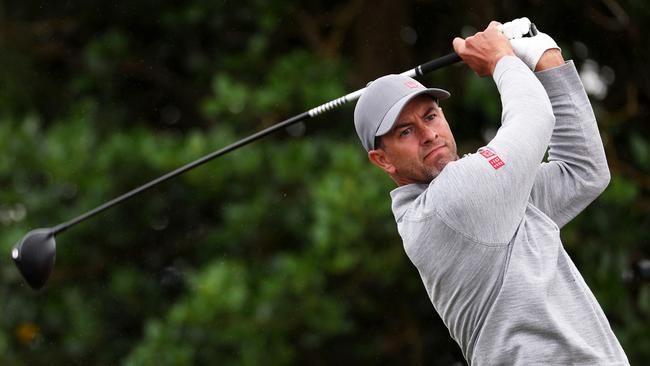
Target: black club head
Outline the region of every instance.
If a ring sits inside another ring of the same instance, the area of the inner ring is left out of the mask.
[[[30,231],[12,250],[12,257],[19,270],[29,285],[36,290],[42,288],[47,281],[51,273],[54,266],[56,254],[56,245],[53,231],[47,227]]]

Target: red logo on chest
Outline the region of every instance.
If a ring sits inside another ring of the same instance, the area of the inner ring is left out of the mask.
[[[505,165],[505,163],[500,159],[501,158],[497,156],[492,159],[488,161],[492,166],[495,170],[496,170]]]
[[[489,150],[483,150],[479,152],[480,154],[481,155],[486,158],[489,158],[496,155],[491,151]]]
[[[487,149],[479,150],[479,154],[488,160],[488,163],[496,170],[497,170],[505,165],[505,163],[497,154],[492,151]]]

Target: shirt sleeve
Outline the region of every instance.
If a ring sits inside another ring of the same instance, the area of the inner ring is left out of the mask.
[[[450,227],[476,241],[486,243],[504,243],[511,239],[524,213],[538,169],[547,148],[554,125],[554,117],[549,99],[541,83],[522,61],[513,56],[505,56],[497,64],[493,76],[502,100],[502,124],[493,140],[477,153],[448,164],[427,190],[427,201],[440,203],[435,205],[436,214]]]
[[[609,183],[610,175],[601,138],[592,108],[573,62],[569,61],[562,66],[537,73],[538,77],[548,94],[556,120],[549,147],[548,162],[541,164],[536,175],[531,195],[531,201],[560,227],[569,222],[601,193]]]

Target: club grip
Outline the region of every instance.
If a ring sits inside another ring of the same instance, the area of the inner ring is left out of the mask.
[[[453,52],[441,57],[440,57],[428,62],[421,65],[415,68],[415,76],[421,76],[425,74],[461,61],[460,57],[457,53]],[[530,23],[530,28],[528,33],[523,35],[523,37],[532,37],[536,36],[539,32],[534,23]]]
[[[453,52],[446,55],[425,63],[421,65],[416,68],[416,75],[421,76],[427,73],[431,72],[440,68],[445,67],[458,62],[462,60],[456,52]]]

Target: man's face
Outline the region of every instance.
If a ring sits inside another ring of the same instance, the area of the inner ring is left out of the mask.
[[[430,183],[450,161],[458,160],[456,144],[448,124],[441,109],[430,95],[420,95],[411,100],[400,113],[392,129],[386,134],[382,136],[382,143],[383,147],[371,150],[368,154],[370,160],[389,174],[400,186],[413,183]]]

